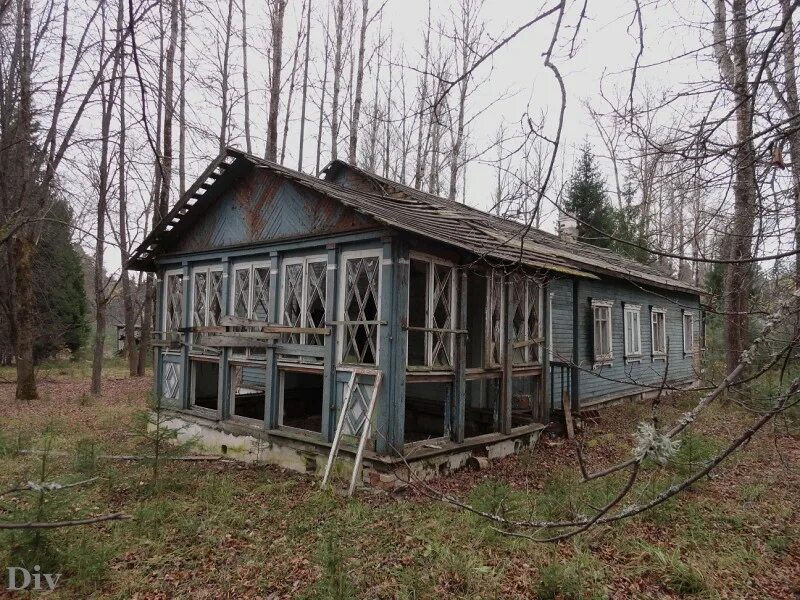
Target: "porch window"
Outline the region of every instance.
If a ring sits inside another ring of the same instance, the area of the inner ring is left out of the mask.
[[[167,272],[165,277],[164,290],[164,324],[165,340],[171,334],[177,334],[179,329],[183,326],[183,274],[180,272]]]
[[[512,302],[513,306],[511,315],[513,359],[513,364],[529,364],[538,362],[541,326],[540,321],[540,297],[541,289],[538,283],[527,275],[519,273],[513,276],[512,289]]]
[[[268,261],[235,266],[232,295],[233,315],[241,318],[269,322],[270,318],[270,269]],[[234,349],[238,354],[257,355],[266,353],[264,348],[251,348],[247,349]]]
[[[325,318],[327,257],[306,257],[308,258],[288,259],[284,262],[284,270],[282,304],[282,324],[294,327],[324,328]],[[319,334],[291,333],[286,335],[286,342],[297,344],[322,345],[325,337]]]
[[[592,300],[593,324],[593,352],[595,365],[605,365],[610,364],[613,360],[613,355],[611,309],[613,305],[613,301],[601,300]]]
[[[640,317],[641,307],[637,304],[624,304],[624,347],[626,359],[637,359],[641,357],[641,328]]]
[[[651,313],[652,345],[652,353],[654,357],[664,357],[666,354],[666,314],[664,310],[659,308],[652,308]]]
[[[194,269],[193,275],[192,298],[192,327],[216,326],[219,322],[222,312],[222,268],[203,267]],[[200,334],[194,334],[195,342]]]
[[[378,327],[380,323],[380,256],[372,253],[351,252],[343,254],[344,272],[341,311],[342,315],[341,362],[348,364],[377,365],[378,353]]]
[[[684,353],[693,353],[694,341],[693,331],[694,331],[693,325],[694,319],[691,313],[683,312],[683,341]]]
[[[502,305],[504,300],[503,277],[501,271],[493,270],[489,278],[489,284],[487,288],[487,305],[489,309],[486,315],[486,329],[488,333],[486,363],[486,367],[499,367],[502,363],[504,354],[503,345],[503,331],[504,325]]]
[[[408,366],[419,366],[436,369],[452,369],[454,346],[453,322],[455,313],[454,270],[451,264],[438,261],[430,257],[412,256],[410,263],[408,323],[409,328],[408,345]]]

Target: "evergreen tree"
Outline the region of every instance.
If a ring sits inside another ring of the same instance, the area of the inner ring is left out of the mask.
[[[611,241],[605,233],[613,234],[615,230],[615,214],[605,192],[605,180],[600,172],[590,145],[586,141],[581,149],[581,155],[568,187],[568,193],[565,205],[565,210],[577,219],[578,240],[608,249],[611,245]]]
[[[59,198],[54,200],[43,229],[43,233],[34,258],[35,297],[38,328],[34,351],[37,360],[51,356],[61,348],[67,348],[75,355],[85,343],[88,333],[87,320],[87,306],[80,255],[72,243],[70,226],[73,217],[72,210],[64,199]]]
[[[627,244],[622,241],[613,240],[609,248],[622,255],[642,263],[647,263],[650,259],[649,253],[645,250],[647,240],[644,234],[643,216],[641,206],[635,203],[635,190],[630,178],[626,178],[622,192],[623,206],[617,210],[613,209],[615,226],[613,234],[615,238],[631,242],[636,245]]]

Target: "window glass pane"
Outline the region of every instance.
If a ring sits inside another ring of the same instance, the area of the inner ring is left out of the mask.
[[[309,262],[307,271],[306,308],[305,326],[310,327],[323,327],[325,322],[325,303],[327,262]],[[313,345],[322,345],[324,342],[324,336],[316,334],[307,334],[305,343]]]
[[[503,355],[502,342],[502,275],[494,270],[491,277],[490,296],[490,305],[491,309],[490,318],[490,328],[491,334],[488,361],[490,366],[498,365],[501,363]]]
[[[207,284],[207,273],[204,271],[194,273],[193,300],[193,326],[197,327],[206,325],[206,306]]]
[[[249,299],[250,277],[250,268],[238,269],[235,272],[234,299],[234,315],[243,318],[249,318]]]
[[[539,301],[540,297],[539,286],[535,281],[528,281],[528,303],[526,319],[527,319],[527,340],[533,340],[538,339],[541,335],[539,328]],[[534,362],[538,360],[539,344],[533,344],[526,347],[526,354],[528,362]]]
[[[512,310],[511,314],[512,342],[516,342],[525,341],[527,332],[526,327],[526,314],[527,310],[526,303],[526,281],[522,275],[515,274],[512,279],[511,291],[512,295]],[[525,362],[525,346],[513,349],[513,362],[517,364]]]

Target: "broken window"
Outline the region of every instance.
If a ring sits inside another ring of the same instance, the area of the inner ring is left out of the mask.
[[[217,361],[199,360],[191,360],[191,402],[194,406],[216,411],[218,407],[219,364]]]
[[[530,364],[539,361],[540,327],[539,317],[540,293],[540,287],[537,281],[531,277],[521,273],[513,275],[512,284],[512,337],[513,359],[514,364]]]
[[[344,261],[345,273],[342,312],[343,330],[341,359],[343,363],[373,365],[377,364],[380,291],[380,259],[378,255],[366,255],[356,256],[345,254]]]
[[[487,292],[488,296],[487,302],[489,309],[486,315],[488,337],[486,363],[486,367],[496,367],[501,366],[504,354],[503,345],[503,303],[504,297],[502,272],[493,270],[490,276]]]
[[[445,427],[445,406],[449,403],[452,392],[452,382],[417,382],[406,384],[405,409],[404,441],[407,443],[444,437]]]
[[[281,380],[281,398],[280,425],[320,433],[322,432],[322,406],[324,377],[322,372],[317,373],[306,371],[295,371],[288,369],[281,369],[280,374]]]
[[[408,321],[409,339],[408,362],[409,366],[423,366],[435,369],[452,369],[454,346],[453,321],[455,311],[454,271],[452,266],[430,258],[412,257],[410,265]]]
[[[164,324],[165,340],[168,336],[177,338],[178,331],[183,325],[183,274],[180,272],[167,272],[164,285]]]
[[[232,296],[233,315],[241,318],[262,321],[266,324],[270,321],[270,268],[268,262],[261,262],[244,265],[237,265],[234,269],[234,276]],[[251,356],[265,355],[265,348],[238,348],[234,350],[238,355]],[[243,331],[248,329],[241,326],[238,330]],[[256,327],[249,330],[256,331]]]
[[[327,257],[311,257],[296,259],[287,259],[284,263],[283,298],[282,303],[282,324],[293,327],[321,328],[325,326],[326,285]],[[286,343],[317,345],[324,345],[324,336],[316,333],[288,333],[285,337]]]
[[[266,379],[266,370],[264,364],[230,364],[231,386],[230,402],[231,406],[230,411],[232,416],[260,421],[264,421],[265,415],[266,391],[265,383]]]
[[[484,342],[486,318],[487,288],[487,277],[485,273],[469,271],[467,275],[466,289],[467,299],[467,323],[466,368],[482,368],[484,364]]]

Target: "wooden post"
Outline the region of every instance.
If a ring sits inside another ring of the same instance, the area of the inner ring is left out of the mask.
[[[278,377],[277,360],[274,344],[272,344],[266,349],[265,358],[265,428],[270,429],[278,428],[280,421],[280,394]],[[280,264],[277,252],[273,251],[270,255],[269,297],[270,301],[268,321],[277,322],[280,303],[278,297],[278,279]]]
[[[540,295],[540,303],[542,330],[539,336],[544,338],[544,344],[539,346],[539,357],[542,368],[540,403],[540,415],[542,415],[542,420],[546,425],[550,420],[550,391],[552,384],[550,366],[550,349],[552,346],[551,331],[549,325],[551,317],[550,312],[551,306],[549,288],[549,283],[543,283]]]
[[[230,396],[231,386],[229,368],[229,362],[231,350],[224,347],[220,353],[218,366],[219,370],[218,375],[218,398],[217,409],[218,419],[222,420],[228,417],[230,406]],[[230,292],[231,274],[231,262],[227,256],[222,259],[223,270],[222,275],[222,314],[229,314],[228,304],[231,296]]]
[[[395,450],[402,452],[404,442],[407,347],[407,337],[408,333],[404,327],[407,323],[408,308],[409,252],[408,246],[398,237],[394,241],[396,264],[394,271],[393,289],[385,291],[394,295],[394,307],[393,314],[385,316],[391,324],[393,350],[390,363],[391,367],[384,385],[384,395],[390,399],[392,409],[389,430],[390,447],[385,447],[378,439],[378,451],[394,453]]]
[[[394,279],[393,238],[388,236],[382,239],[382,248],[380,264],[381,282],[380,296],[379,319],[387,323],[377,325],[378,345],[378,369],[387,373],[387,379],[391,376],[393,357],[396,347],[395,343],[396,317]],[[382,453],[388,453],[390,449],[387,441],[391,427],[396,416],[392,402],[392,395],[387,384],[380,392],[376,401],[376,428],[379,433],[376,442],[376,449]]]
[[[460,333],[455,335],[456,352],[455,356],[453,397],[454,401],[452,413],[453,417],[452,434],[452,440],[458,443],[463,442],[465,433],[466,370],[466,352],[467,334]],[[460,298],[458,316],[458,329],[463,331],[467,329],[467,272],[462,269],[460,277],[460,287],[459,294]]]
[[[377,398],[380,391],[383,373],[379,370],[374,377],[372,393],[366,416],[355,459],[349,488],[348,495],[352,496],[359,477],[365,448],[367,440],[370,436],[372,416],[375,408]]]
[[[331,331],[329,335],[324,336],[323,383],[322,412],[322,434],[331,442],[334,434],[336,407],[337,402],[336,393],[336,341],[337,327],[330,327]],[[325,318],[326,324],[336,319],[336,312],[337,300],[336,295],[338,276],[338,255],[335,243],[329,243],[326,248],[327,252],[327,258],[325,290],[326,295],[325,310]]]
[[[183,344],[181,348],[181,386],[180,384],[181,396],[180,400],[181,406],[185,409],[190,407],[190,383],[191,375],[189,372],[190,367],[189,358],[189,344],[191,341],[191,334],[187,333],[183,333]],[[182,285],[183,290],[182,307],[183,312],[181,326],[185,327],[190,326],[192,313],[191,298],[192,283],[191,279],[191,272],[188,262],[184,261],[182,265],[183,280]]]
[[[500,432],[504,434],[510,434],[512,422],[511,415],[513,387],[513,348],[512,344],[513,332],[513,324],[512,320],[513,310],[513,281],[511,277],[506,277],[504,311],[503,348],[504,352],[503,361],[503,380],[501,392],[500,421]]]

